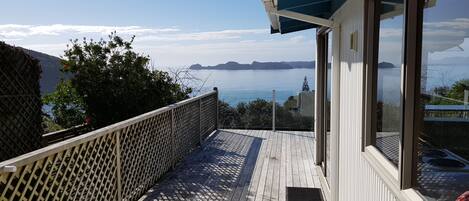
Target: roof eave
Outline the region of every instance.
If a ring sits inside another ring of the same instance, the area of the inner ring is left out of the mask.
[[[279,17],[273,13],[277,10],[276,7],[277,0],[262,0],[263,3],[267,14],[271,24],[271,33],[277,33],[280,31],[279,22]]]

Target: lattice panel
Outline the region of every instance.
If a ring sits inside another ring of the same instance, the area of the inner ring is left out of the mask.
[[[39,134],[43,130],[38,128],[41,122],[40,117],[40,110],[41,112],[40,104],[36,97],[28,96],[23,96],[19,97],[0,97],[0,162],[31,151],[40,148],[41,139]]]
[[[175,145],[176,149],[175,156],[175,160],[179,161],[191,152],[197,145],[200,141],[199,128],[200,121],[199,116],[199,101],[195,101],[178,107],[174,109],[175,121],[175,132],[176,140]]]
[[[170,109],[165,109],[128,121],[121,122],[102,129],[96,133],[75,138],[47,147],[33,155],[24,159],[17,158],[0,165],[15,165],[18,170],[14,173],[0,173],[0,201],[10,200],[119,200],[119,199],[132,201],[137,200],[165,173],[173,166],[196,148],[203,136],[215,129],[217,92],[204,97],[180,104]]]
[[[202,110],[201,123],[202,127],[201,130],[201,134],[203,139],[207,138],[210,133],[216,129],[217,119],[217,103],[218,99],[216,93],[215,95],[209,96],[202,98],[201,103],[201,112]]]
[[[162,176],[173,165],[172,146],[173,141],[172,134],[172,123],[171,111],[167,111],[150,118],[131,125],[122,130],[120,141],[121,146],[122,166],[123,200],[136,200]]]
[[[32,151],[41,147],[42,126],[41,111],[42,104],[40,99],[39,84],[39,80],[41,69],[37,61],[26,54],[20,49],[9,46],[0,41],[0,161],[6,160],[28,152]]]
[[[0,174],[0,200],[60,200],[117,200],[116,150],[115,148],[116,142],[115,138],[111,135],[106,135],[101,137],[53,154],[26,165],[19,167],[15,173],[4,173]]]

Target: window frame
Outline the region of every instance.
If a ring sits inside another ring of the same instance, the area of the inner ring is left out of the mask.
[[[375,149],[378,150],[376,146],[377,120],[377,106],[378,70],[379,45],[380,13],[381,0],[365,0],[365,13],[364,22],[365,38],[369,38],[372,40],[364,40],[364,46],[365,48],[363,53],[364,69],[364,78],[365,78],[363,103],[364,113],[363,127],[364,126],[362,151],[366,151],[367,147],[371,146]],[[397,167],[380,152],[371,152],[374,157],[377,157],[378,161],[384,164],[386,170],[397,180],[398,180],[400,176],[399,169],[401,168],[402,160],[402,145],[404,133],[403,125],[405,124],[404,120],[405,102],[404,93],[405,89],[406,53],[406,43],[407,33],[406,29],[407,21],[407,4],[410,0],[404,0],[403,27],[403,40],[401,45],[402,51],[400,86],[401,90],[400,103],[400,124],[399,133],[400,137],[399,150],[399,161]]]
[[[405,33],[405,48],[404,67],[405,71],[404,100],[406,100],[404,107],[404,113],[403,138],[401,155],[400,184],[401,189],[406,189],[414,187],[417,185],[417,170],[418,156],[417,152],[418,144],[418,139],[420,135],[421,122],[420,120],[424,112],[420,110],[420,95],[421,74],[423,31],[423,18],[424,0],[411,1],[411,0],[406,2]]]
[[[406,19],[406,59],[407,70],[406,71],[406,98],[408,100],[408,109],[405,114],[407,119],[404,126],[404,130],[406,133],[403,145],[404,148],[402,152],[403,159],[402,161],[403,165],[400,171],[400,187],[404,190],[410,190],[421,199],[427,199],[418,191],[414,189],[420,185],[417,181],[418,176],[417,167],[419,163],[418,153],[419,151],[419,138],[424,127],[424,121],[425,111],[421,99],[422,68],[423,38],[423,28],[425,7],[425,3],[431,0],[409,0],[407,7],[408,16]]]
[[[316,163],[322,171],[325,178],[331,173],[327,172],[327,166],[331,165],[326,163],[326,146],[325,144],[327,128],[326,127],[327,122],[326,113],[327,85],[327,72],[328,58],[329,38],[328,34],[333,30],[327,27],[322,27],[317,30],[316,36],[317,46],[317,59],[316,78],[317,82],[316,84],[317,88],[316,91],[317,97],[322,97],[317,99],[317,109],[315,113],[317,122],[316,127],[316,142],[317,146],[316,151]],[[332,72],[332,65],[331,67],[331,74]],[[326,182],[329,183],[330,181]],[[332,80],[332,74],[331,77]]]
[[[379,42],[380,4],[381,0],[365,0],[364,33],[364,38],[369,38],[370,40],[364,40],[363,62],[364,66],[364,70],[363,74],[364,80],[364,88],[363,106],[364,110],[363,121],[362,151],[367,159],[376,169],[380,168],[385,169],[379,171],[388,181],[388,183],[394,191],[409,189],[416,186],[417,151],[416,153],[420,127],[419,118],[422,113],[419,109],[420,80],[423,16],[423,10],[424,0],[404,0],[404,8],[402,56],[401,81],[401,119],[400,132],[399,163],[397,168],[374,146],[376,138],[376,120],[377,72]],[[415,195],[415,191],[411,194]]]
[[[319,29],[317,29],[316,36],[317,47],[316,51],[316,55],[317,61],[315,70],[316,82],[315,87],[316,85],[316,96],[315,101],[316,99],[315,122],[316,144],[316,165],[320,166],[322,171],[322,163],[324,159],[323,148],[323,143],[324,123],[323,125],[324,119],[323,114],[324,98],[317,98],[320,97],[324,97],[325,92],[324,89],[324,81],[325,83],[324,74],[324,68],[323,68],[326,56],[324,50],[327,44],[326,38],[324,34],[321,34],[325,31],[324,27]]]

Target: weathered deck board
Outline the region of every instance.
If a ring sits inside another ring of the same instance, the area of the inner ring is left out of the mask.
[[[172,171],[166,174],[141,200],[281,200],[285,200],[287,186],[302,187],[313,187],[320,188],[319,179],[315,171],[313,155],[314,153],[313,132],[283,131],[235,130],[220,130],[209,138],[202,149],[196,150]]]

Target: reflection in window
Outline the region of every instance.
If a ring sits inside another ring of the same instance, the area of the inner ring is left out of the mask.
[[[400,99],[401,95],[400,91],[402,54],[403,40],[403,5],[395,2],[381,1],[379,32],[379,46],[378,53],[377,82],[376,131],[376,138],[375,145],[391,162],[397,166],[399,160],[400,122]]]
[[[422,54],[421,93],[420,97],[423,111],[423,118],[420,123],[422,129],[418,146],[417,182],[419,191],[430,200],[454,200],[469,189],[469,62],[469,14],[466,10],[469,6],[469,0],[444,0],[442,1],[427,1],[424,11]]]

